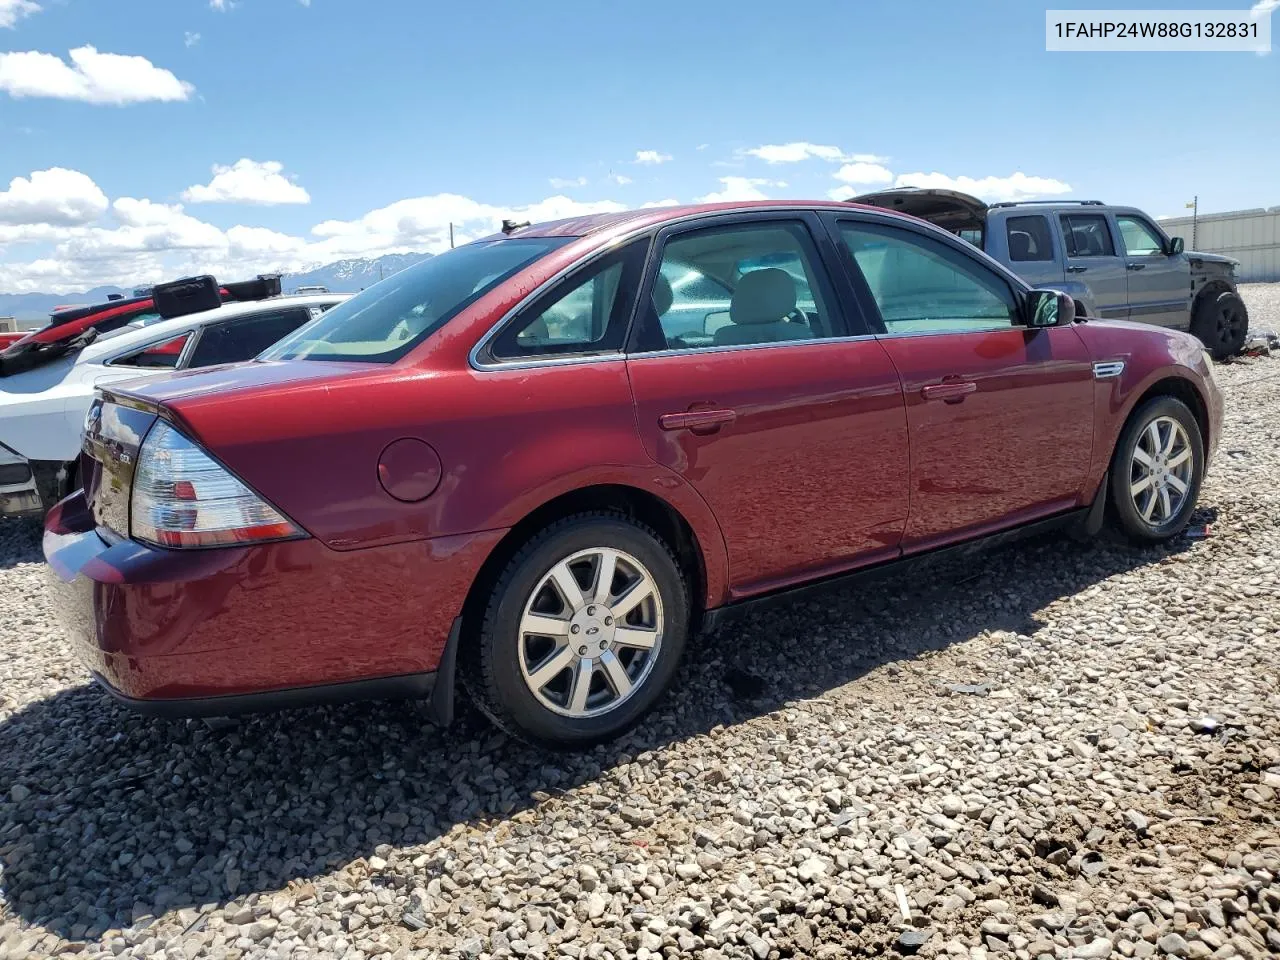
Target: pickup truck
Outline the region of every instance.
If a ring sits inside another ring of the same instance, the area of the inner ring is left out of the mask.
[[[1168,236],[1152,218],[1136,208],[1108,205],[1098,201],[1027,201],[990,204],[961,192],[942,189],[897,188],[853,197],[850,202],[885,208],[927,219],[972,243],[1037,287],[1057,289],[1074,297],[1080,315],[1145,322],[1195,333],[1216,360],[1238,353],[1248,336],[1248,312],[1236,289],[1235,260],[1214,254],[1185,251],[1182,238]]]

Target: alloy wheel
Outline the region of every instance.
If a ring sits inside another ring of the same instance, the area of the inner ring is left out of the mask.
[[[620,550],[601,547],[578,551],[554,565],[539,581],[525,603],[518,629],[519,665],[528,689],[543,706],[558,714],[576,719],[598,716],[619,707],[643,685],[655,664],[662,642],[664,623],[661,597],[653,576],[637,558]]]
[[[1190,492],[1194,467],[1194,458],[1190,439],[1182,425],[1171,417],[1157,417],[1147,424],[1135,443],[1130,463],[1130,495],[1138,515],[1148,524],[1158,528],[1177,516]]]

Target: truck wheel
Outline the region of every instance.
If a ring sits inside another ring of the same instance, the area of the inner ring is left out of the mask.
[[[1247,308],[1238,294],[1230,291],[1208,291],[1200,297],[1194,307],[1191,330],[1204,344],[1211,356],[1216,360],[1226,359],[1238,353],[1244,344],[1248,330],[1248,315]]]

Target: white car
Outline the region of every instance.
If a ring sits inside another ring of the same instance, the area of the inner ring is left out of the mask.
[[[312,320],[350,295],[329,293],[301,296],[279,296],[261,300],[227,303],[215,309],[164,320],[154,313],[139,316],[128,326],[102,334],[90,343],[30,369],[0,377],[0,515],[39,515],[77,486],[75,471],[84,419],[97,385],[191,368],[249,360],[303,324]]]

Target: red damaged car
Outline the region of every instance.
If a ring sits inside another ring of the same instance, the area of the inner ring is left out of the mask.
[[[580,745],[616,736],[649,710],[675,677],[688,636],[759,600],[794,588],[840,581],[975,543],[1058,526],[1092,534],[1108,521],[1137,542],[1167,541],[1186,526],[1221,428],[1221,398],[1201,344],[1189,335],[1138,324],[1078,319],[1069,296],[1030,288],[975,247],[918,219],[846,204],[758,202],[647,210],[505,229],[391,276],[305,326],[255,361],[104,388],[87,417],[81,468],[86,486],[48,514],[44,546],[75,644],[104,688],[131,707],[169,715],[217,714],[321,700],[400,695],[430,696],[442,721],[451,715],[456,680],[500,726],[540,744]]]

